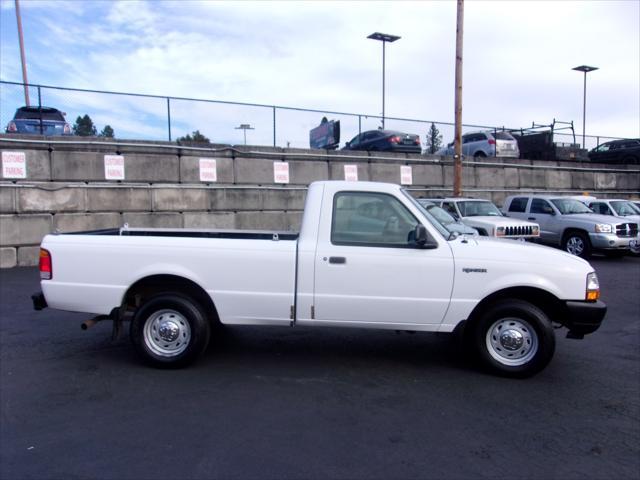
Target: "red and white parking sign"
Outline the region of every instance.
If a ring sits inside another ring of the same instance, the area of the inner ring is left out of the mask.
[[[289,164],[286,162],[273,162],[274,170],[274,183],[289,183],[290,179],[289,178]]]
[[[412,180],[412,167],[410,166],[401,166],[400,169],[401,185],[412,185],[413,181]]]
[[[345,181],[352,181],[357,182],[358,180],[358,172],[357,165],[344,165],[344,175]]]
[[[205,182],[217,182],[217,169],[216,160],[211,158],[200,158],[199,163],[200,181]]]
[[[2,151],[2,173],[4,178],[23,179],[27,178],[26,156],[24,152],[20,152]]]
[[[110,180],[125,180],[125,163],[124,156],[118,155],[105,155],[104,158],[105,175],[105,179]]]

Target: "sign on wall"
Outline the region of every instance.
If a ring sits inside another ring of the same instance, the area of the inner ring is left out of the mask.
[[[400,172],[401,182],[400,180],[401,185],[412,185],[413,181],[412,180],[412,167],[407,165],[400,167]]]
[[[352,181],[357,182],[358,180],[358,172],[357,165],[344,165],[344,177],[346,181]]]
[[[274,183],[289,183],[290,179],[289,174],[289,164],[286,162],[273,162],[274,172]]]
[[[2,151],[2,173],[4,178],[23,179],[27,178],[26,156],[24,152],[20,152]]]
[[[105,155],[104,158],[105,175],[105,179],[110,180],[125,180],[125,163],[124,156],[120,155]]]
[[[215,159],[207,158],[200,158],[199,163],[200,181],[205,182],[217,182],[217,167]]]

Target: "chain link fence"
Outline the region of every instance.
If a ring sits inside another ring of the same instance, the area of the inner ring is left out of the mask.
[[[309,148],[309,131],[320,124],[322,117],[340,121],[341,131],[341,145],[363,131],[377,129],[381,124],[381,116],[267,105],[188,98],[170,97],[56,87],[40,85],[28,85],[30,106],[54,107],[65,113],[67,121],[72,127],[78,118],[88,114],[99,134],[107,124],[112,128],[116,139],[174,141],[188,134],[198,131],[213,143],[236,145],[246,144],[255,145],[300,148]],[[442,147],[452,141],[454,133],[453,123],[439,121],[385,117],[385,125],[387,129],[419,134],[425,149],[428,130],[433,122],[442,136]],[[0,81],[0,127],[3,132],[17,109],[26,104],[24,84],[16,82]],[[574,145],[581,142],[582,137],[571,133],[557,132],[554,139],[558,143]],[[588,135],[584,146],[588,149],[618,137]],[[463,132],[478,130],[503,130],[504,127],[464,124]],[[251,129],[243,131],[239,126],[250,125]]]

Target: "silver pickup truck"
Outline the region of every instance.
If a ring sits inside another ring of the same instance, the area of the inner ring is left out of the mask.
[[[507,197],[504,203],[503,212],[508,216],[537,222],[540,226],[539,242],[560,247],[574,255],[586,258],[595,250],[600,251],[612,256],[625,254],[638,246],[639,224],[622,219],[595,213],[584,204],[574,198],[550,195],[523,194]]]

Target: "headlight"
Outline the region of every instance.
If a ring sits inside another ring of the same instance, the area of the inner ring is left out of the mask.
[[[535,225],[537,226],[532,227],[532,235],[535,236],[539,236],[540,234],[539,226]]]
[[[495,231],[495,235],[496,237],[505,236],[505,227],[503,226],[499,227],[497,227]]]
[[[595,232],[598,233],[612,233],[612,226],[609,224],[596,224],[595,228]]]
[[[594,302],[598,300],[600,296],[600,291],[599,282],[596,273],[592,272],[587,275],[586,290],[586,297],[585,295],[586,300]]]

